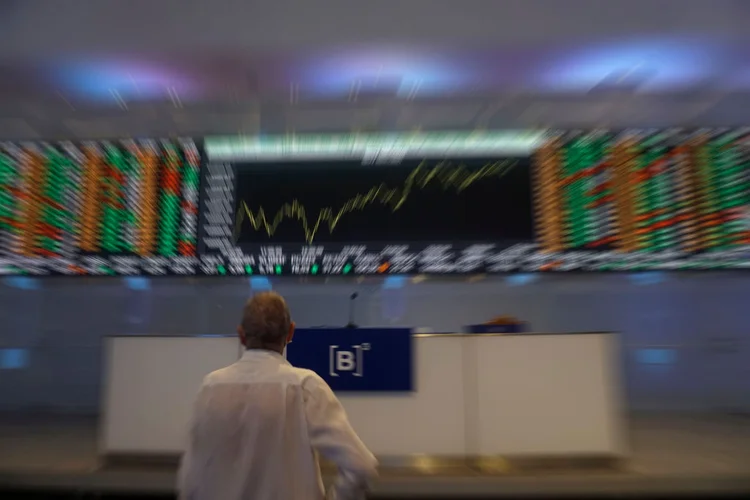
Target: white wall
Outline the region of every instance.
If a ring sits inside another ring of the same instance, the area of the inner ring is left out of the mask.
[[[460,279],[430,280],[415,284],[405,280],[368,279],[359,284],[356,279],[318,279],[305,283],[295,279],[272,279],[270,284],[288,298],[295,320],[302,326],[345,324],[348,295],[359,290],[358,321],[361,326],[423,326],[438,331],[454,331],[471,322],[482,321],[501,314],[511,314],[529,321],[535,331],[575,331],[612,330],[622,332],[624,378],[629,406],[636,410],[750,410],[750,274],[668,274],[662,282],[653,275],[594,275],[542,276],[531,282],[519,277],[499,277],[472,283]],[[148,290],[133,290],[121,279],[63,279],[35,280],[6,279],[0,287],[0,348],[29,348],[29,365],[26,369],[0,370],[0,410],[16,411],[33,409],[95,414],[99,407],[101,368],[101,338],[108,334],[158,334],[165,335],[232,334],[244,300],[253,292],[248,279],[158,279],[134,284],[148,286]]]

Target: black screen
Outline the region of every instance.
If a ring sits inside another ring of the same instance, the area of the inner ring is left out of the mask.
[[[531,185],[528,159],[492,159],[433,160],[406,159],[397,165],[364,165],[359,161],[311,161],[235,164],[236,181],[235,196],[234,240],[236,244],[311,243],[470,241],[498,242],[529,241],[533,240]]]

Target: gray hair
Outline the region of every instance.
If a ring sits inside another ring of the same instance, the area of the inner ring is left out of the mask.
[[[257,342],[264,344],[281,344],[288,334],[291,326],[290,312],[286,303],[282,296],[274,292],[260,292],[249,299],[244,307],[241,325],[246,337],[246,343]]]

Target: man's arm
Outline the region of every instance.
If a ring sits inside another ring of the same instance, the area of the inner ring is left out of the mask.
[[[342,406],[326,382],[317,375],[312,374],[303,383],[305,398],[305,409],[312,446],[324,457],[336,465],[339,473],[334,486],[335,498],[343,500],[363,497],[369,479],[377,476],[377,461],[373,455],[359,438],[351,426]]]

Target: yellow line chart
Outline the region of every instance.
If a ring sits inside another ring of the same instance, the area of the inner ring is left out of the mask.
[[[282,205],[270,218],[263,207],[254,212],[243,199],[235,216],[234,239],[238,239],[242,223],[247,219],[255,231],[265,231],[269,237],[274,235],[281,223],[288,219],[295,220],[301,224],[307,243],[311,243],[322,226],[332,233],[342,218],[349,213],[360,210],[377,203],[389,206],[392,212],[397,211],[406,201],[412,191],[425,188],[431,183],[436,183],[445,191],[453,189],[458,193],[481,180],[493,177],[502,178],[518,164],[517,160],[503,160],[486,164],[482,167],[469,169],[463,164],[456,164],[444,160],[429,168],[425,160],[412,170],[401,186],[391,187],[383,183],[374,186],[365,193],[358,193],[344,202],[339,208],[329,207],[321,208],[316,216],[308,217],[306,207],[296,199]]]

